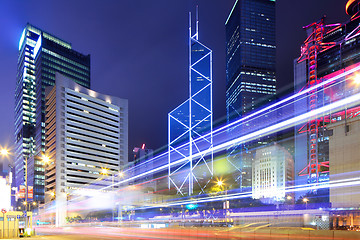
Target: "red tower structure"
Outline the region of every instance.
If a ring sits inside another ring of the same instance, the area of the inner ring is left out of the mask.
[[[352,38],[357,38],[360,34],[360,25],[359,25],[350,31],[346,31],[346,25],[336,24],[325,25],[325,16],[320,20],[304,27],[308,34],[307,38],[304,42],[301,48],[301,55],[297,61],[298,63],[306,61],[307,65],[307,85],[303,88],[313,88],[308,94],[308,111],[312,111],[320,107],[319,103],[318,95],[321,91],[320,87],[315,87],[322,82],[322,78],[318,78],[318,55],[339,44],[341,52],[341,45]],[[334,116],[341,116],[340,119],[344,119],[353,117],[359,114],[359,107],[355,107],[335,114],[331,116],[318,116],[309,120],[307,124],[300,129],[299,133],[307,132],[308,138],[307,148],[308,154],[308,163],[306,167],[299,172],[299,176],[308,176],[308,182],[315,184],[319,183],[319,178],[320,174],[329,172],[329,159],[324,160],[324,159],[319,160],[318,144],[319,140],[319,129],[326,127],[326,124],[336,121]],[[351,16],[350,22],[360,18],[360,0],[349,0],[346,5],[346,13]],[[333,42],[323,41],[325,35],[330,35],[341,28],[348,33],[340,39],[334,40]]]
[[[341,24],[324,25],[325,15],[322,19],[304,27],[304,29],[308,31],[309,35],[305,41],[301,49],[301,55],[298,59],[298,63],[303,61],[307,61],[307,67],[308,73],[307,88],[313,88],[309,93],[309,101],[308,110],[311,111],[315,110],[318,106],[318,88],[315,86],[321,83],[321,79],[317,76],[317,54],[337,44],[335,42],[327,43],[323,43],[323,37],[326,32],[326,29],[330,29]],[[329,161],[323,161],[319,162],[318,155],[318,145],[319,127],[321,127],[321,121],[325,118],[317,117],[312,119],[307,123],[308,145],[308,164],[299,174],[300,176],[304,176],[308,175],[308,179],[309,183],[319,183],[319,172],[329,172]]]

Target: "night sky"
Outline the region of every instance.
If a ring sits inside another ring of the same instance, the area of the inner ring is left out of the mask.
[[[148,148],[157,149],[167,144],[167,113],[186,100],[188,94],[188,11],[195,12],[195,6],[199,5],[200,32],[198,39],[213,50],[213,95],[214,121],[225,118],[225,22],[235,0],[115,0],[97,1],[93,0],[31,1],[0,0],[0,73],[1,88],[0,97],[0,146],[13,146],[14,95],[16,79],[18,44],[23,29],[28,22],[64,40],[72,43],[73,49],[84,54],[91,54],[91,81],[92,89],[101,93],[129,99],[129,150],[146,142]],[[350,18],[344,13],[347,0],[277,0],[277,78],[279,89],[290,89],[293,84],[293,59],[299,56],[301,43],[305,40],[306,34],[302,27],[327,15],[327,23],[343,22]]]

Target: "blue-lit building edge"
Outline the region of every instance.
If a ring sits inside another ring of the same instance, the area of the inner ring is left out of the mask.
[[[16,106],[15,110],[16,114],[15,127],[16,151],[15,172],[15,183],[17,188],[24,183],[24,167],[25,156],[28,156],[28,185],[34,187],[34,201],[44,202],[44,165],[41,158],[42,153],[45,151],[45,128],[44,113],[45,103],[44,90],[46,86],[51,86],[55,84],[55,73],[59,72],[67,76],[83,86],[90,87],[90,55],[84,55],[71,49],[71,44],[64,41],[28,23],[24,30],[19,43],[18,78],[16,93]],[[25,77],[21,75],[24,68],[24,62],[30,63],[32,68],[28,70],[31,77],[31,85],[24,84],[25,89],[30,89],[35,93],[31,103],[32,109],[32,123],[28,128],[26,123],[22,131],[17,126],[22,125],[21,116],[22,108],[24,104],[20,103],[21,94],[20,81]],[[32,141],[27,145],[31,146],[31,150],[22,147],[24,132]],[[29,53],[25,55],[25,51]]]
[[[35,77],[35,70],[33,54],[36,41],[35,34],[25,28],[22,34],[19,44],[18,66],[15,93],[15,134],[14,132],[15,146],[14,152],[15,158],[15,181],[14,183],[17,188],[25,182],[25,159],[34,152],[35,144],[34,134],[35,130],[35,121],[36,101],[35,96],[36,92]]]
[[[169,126],[169,164],[184,157],[188,157],[192,160],[187,163],[179,166],[169,168],[169,187],[174,184],[177,189],[192,192],[193,178],[200,189],[207,184],[213,173],[212,166],[213,154],[196,159],[192,159],[192,155],[202,150],[212,148],[212,55],[212,51],[207,47],[197,40],[198,36],[198,32],[191,36],[191,28],[190,26],[189,51],[189,78],[190,98],[168,114]],[[196,175],[195,167],[199,166],[199,161],[208,166],[207,171],[201,173],[206,180],[202,183],[198,182]],[[173,173],[179,172],[181,169],[186,169],[187,174],[183,174],[180,176],[172,177]],[[195,143],[194,139],[201,139],[201,141]],[[178,147],[183,144],[187,145],[187,147]],[[170,154],[174,149],[175,153]]]

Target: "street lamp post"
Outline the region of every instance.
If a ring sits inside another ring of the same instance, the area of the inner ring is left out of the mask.
[[[27,205],[28,199],[28,156],[25,156],[25,229],[29,228],[28,227]]]
[[[307,204],[309,200],[308,198],[303,198],[303,202],[305,202],[306,206],[306,210],[307,208]]]
[[[227,223],[228,218],[227,220],[227,216],[229,207],[229,201],[227,199],[227,189],[225,185],[223,180],[219,179],[216,183],[218,187],[222,188],[223,186],[225,190],[225,201],[223,202],[224,216],[226,220]]]
[[[28,215],[28,160],[30,156],[35,156],[30,153],[29,156],[25,156],[25,182],[24,180],[25,188],[25,199],[23,204],[25,205],[25,212],[24,210],[25,218],[25,228],[26,230],[29,226]],[[4,156],[6,156],[10,154],[8,149],[3,148],[0,150],[0,154]],[[45,156],[43,156],[43,160],[46,161],[45,158],[48,160],[49,160],[49,158]],[[11,195],[11,185],[10,187],[10,197]],[[32,205],[35,206],[36,204],[36,203]],[[10,164],[9,166],[11,168],[12,168]]]
[[[112,191],[113,199],[115,200],[114,192],[114,179],[115,175],[113,173],[112,175]],[[113,223],[115,219],[114,218],[114,205],[112,208],[112,221]],[[114,200],[114,204],[115,202]]]
[[[288,195],[286,198],[288,202],[287,204],[288,206],[287,207],[289,211],[290,205],[291,202],[290,201],[292,200],[292,196]]]
[[[114,198],[115,201],[114,185],[115,183],[115,178],[116,174],[112,174],[112,191]],[[119,201],[118,214],[118,221],[120,217],[122,220],[122,211],[120,202]],[[118,179],[122,178],[124,175],[124,173],[120,171],[119,171],[117,175]],[[112,220],[114,223],[115,219],[115,213],[113,208],[112,210]]]

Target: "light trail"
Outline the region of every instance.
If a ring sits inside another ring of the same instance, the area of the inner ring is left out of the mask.
[[[277,110],[285,103],[292,104],[291,99],[293,101],[300,97],[307,98],[307,94],[311,91],[318,89],[329,84],[333,83],[333,85],[326,87],[328,88],[332,87],[345,81],[345,80],[338,82],[334,82],[346,76],[354,73],[360,70],[360,66],[356,66],[358,67],[353,68],[335,76],[316,85],[297,93],[290,96],[271,105],[261,109],[244,117],[214,130],[212,133],[215,139],[215,135],[220,134],[232,127],[234,127],[245,123],[246,121],[253,120],[255,117],[258,118],[262,116],[261,114],[269,110],[273,112]],[[154,162],[168,156],[168,151],[163,153],[136,166],[134,166],[140,168],[145,165],[150,161]],[[176,162],[172,163],[171,166],[180,164],[188,159],[187,157],[184,161]],[[183,144],[175,149],[180,149],[187,146],[187,144]],[[210,136],[211,132],[202,136],[205,137]],[[194,140],[195,142],[199,141],[203,138],[199,138]],[[201,155],[202,151],[195,156],[192,157],[197,157]],[[159,171],[163,170],[163,168],[159,168]],[[131,170],[129,169],[124,172],[128,172]],[[170,153],[175,152],[173,149]],[[234,141],[236,142],[236,138]],[[167,167],[170,165],[166,165]]]
[[[252,197],[252,192],[244,192],[242,193],[226,194],[218,196],[210,196],[206,197],[182,201],[176,201],[168,203],[162,203],[155,206],[140,208],[138,209],[142,209],[158,207],[167,207],[184,205],[191,204],[204,203],[208,202],[217,201],[231,200],[245,198]],[[286,193],[290,193],[304,191],[308,191],[314,189],[336,188],[341,187],[355,186],[360,185],[360,176],[355,178],[344,179],[338,180],[330,181],[325,184],[307,184],[301,185],[294,187],[286,187],[285,190]]]
[[[254,132],[220,144],[214,145],[213,149],[207,149],[198,153],[193,154],[193,159],[209,153],[213,151],[214,153],[225,149],[235,144],[244,143],[253,139],[259,138],[262,136],[271,134],[278,131],[286,129],[307,121],[307,119],[312,118],[318,115],[326,114],[332,111],[337,111],[344,107],[348,107],[349,108],[359,104],[360,98],[360,93],[354,95],[338,101],[316,109],[312,111],[292,118],[268,127],[258,130]],[[126,179],[114,184],[115,185],[120,185],[137,179],[145,176],[151,174],[161,171],[168,168],[169,164],[164,165],[132,177]],[[170,164],[170,166],[176,166],[190,159],[187,157],[178,160]],[[111,186],[102,188],[105,189],[111,187]]]
[[[282,121],[279,118],[279,122],[270,126],[260,129],[258,129],[253,132],[236,138],[229,141],[225,138],[214,144],[214,148],[205,150],[193,155],[193,159],[212,152],[216,153],[226,149],[235,144],[243,143],[283,130],[308,121],[309,119],[319,115],[326,115],[332,112],[336,112],[345,107],[350,108],[360,103],[360,93],[356,94],[326,105],[313,111],[304,113],[298,116],[293,116],[290,118]],[[318,89],[332,83],[332,85],[326,87],[329,88],[347,80],[345,79],[339,82],[334,82],[337,80],[355,72],[360,70],[360,65],[359,67],[354,68],[327,80],[318,85],[314,86],[299,93],[293,95],[258,111],[234,122],[214,130],[212,134],[216,135],[225,134],[229,127],[235,127],[241,125],[257,116],[257,117],[269,110],[274,111],[279,110],[284,103],[293,104],[296,99],[300,97],[305,98],[307,93],[315,89]],[[165,152],[149,160],[154,162],[159,161],[165,163],[146,172],[125,179],[98,190],[108,190],[115,186],[120,186],[127,183],[147,176],[158,172],[166,170],[170,167],[177,166],[189,160],[188,157],[182,158],[170,164],[167,161],[168,152]],[[251,197],[251,192],[246,193],[230,194],[223,196],[199,198],[195,200],[191,200],[173,202],[163,206],[172,206],[190,203],[195,203],[226,200],[240,198]],[[327,187],[331,184],[332,187],[344,186],[348,186],[351,184],[360,184],[360,179],[352,179],[352,182],[336,182],[332,181],[331,183],[316,185],[308,184],[301,186],[292,187],[285,190],[289,192],[310,190],[316,188],[318,189]],[[136,167],[141,167],[144,163],[139,165]]]

